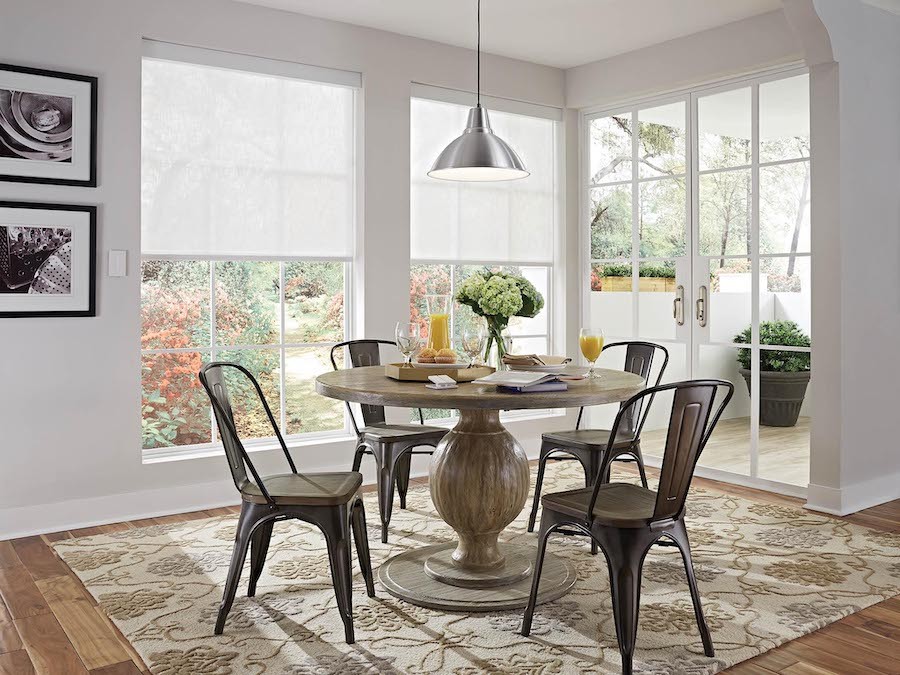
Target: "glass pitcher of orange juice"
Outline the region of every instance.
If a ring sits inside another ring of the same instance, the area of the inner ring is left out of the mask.
[[[450,349],[450,295],[426,295],[425,300],[430,322],[427,347],[437,350]]]

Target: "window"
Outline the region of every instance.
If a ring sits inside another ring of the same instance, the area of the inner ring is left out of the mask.
[[[558,111],[550,109],[531,114],[505,112],[503,102],[487,103],[493,130],[519,153],[531,173],[527,179],[497,183],[461,183],[432,179],[426,175],[437,155],[465,126],[469,104],[414,96],[411,102],[411,264],[410,311],[413,319],[427,325],[426,294],[453,294],[459,282],[485,266],[525,275],[543,295],[547,304],[539,315],[530,319],[514,317],[509,326],[514,352],[548,354],[552,349],[552,285],[556,231],[560,208],[558,189]],[[457,341],[464,327],[476,319],[470,308],[454,303],[451,309],[451,332]],[[449,411],[430,411],[430,417],[448,417]],[[434,88],[421,88],[429,95],[435,94]],[[439,89],[437,96],[446,97]]]
[[[147,42],[143,66],[142,99],[142,267],[141,272],[142,446],[151,456],[177,453],[172,447],[213,445],[217,439],[210,406],[196,375],[202,364],[214,360],[234,361],[247,367],[258,379],[283,434],[293,437],[343,434],[347,428],[342,404],[314,394],[314,376],[330,368],[329,347],[348,334],[346,297],[356,214],[355,120],[357,75],[330,72],[298,65]],[[233,399],[238,430],[249,439],[272,437],[271,425],[249,391]]]

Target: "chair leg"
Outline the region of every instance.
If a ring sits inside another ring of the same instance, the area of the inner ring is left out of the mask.
[[[388,528],[391,519],[395,484],[395,466],[389,459],[386,452],[376,453],[376,462],[378,474],[377,492],[378,492],[379,513],[382,526],[381,537],[382,543],[388,543]]]
[[[333,583],[338,607],[345,629],[345,639],[347,644],[353,644],[355,641],[352,610],[352,579],[349,547],[350,541],[350,532],[349,521],[344,510],[339,524],[330,531],[326,531],[326,540]]]
[[[633,675],[633,658],[637,632],[640,595],[641,570],[644,551],[638,550],[639,542],[632,540],[626,540],[619,546],[608,549],[612,603],[618,644],[622,660],[622,675]]]
[[[233,551],[224,591],[214,631],[217,636],[222,634],[227,616],[232,606],[248,549],[253,528],[259,517],[259,512],[254,505],[243,502],[237,527]]]
[[[529,518],[527,532],[533,532],[540,501],[540,497],[545,470],[548,456],[552,450],[550,444],[543,442],[541,447],[538,464],[538,469],[534,492],[533,503]]]
[[[536,605],[543,562],[549,537],[552,532],[550,528],[545,528],[542,526],[537,548],[537,554],[532,576],[532,586],[528,603],[525,609],[522,626],[520,631],[522,635],[527,637],[530,633],[534,613]]]
[[[410,478],[411,462],[412,452],[407,452],[397,458],[396,465],[396,483],[401,509],[406,509],[406,499]]]
[[[693,566],[691,552],[687,532],[683,521],[679,521],[673,533],[673,537],[682,555],[696,619],[704,649],[705,655],[712,658],[715,654],[710,632],[703,613],[702,604]]]
[[[590,451],[584,452],[577,452],[573,455],[579,459],[585,474],[585,487],[592,487],[596,479],[599,474],[602,457],[599,453]],[[591,555],[597,555],[599,551],[597,541],[592,537],[590,538],[591,550]]]
[[[373,573],[368,543],[366,522],[363,501],[359,498],[352,507],[351,516],[351,523],[360,566],[365,582],[368,597],[375,597],[374,582]]]
[[[254,597],[256,593],[256,587],[264,566],[274,525],[275,520],[270,520],[257,528],[251,538],[251,566],[250,577],[248,585],[248,597]]]

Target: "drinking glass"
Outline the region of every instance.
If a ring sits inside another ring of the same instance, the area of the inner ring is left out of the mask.
[[[599,378],[600,376],[595,369],[595,364],[601,353],[603,348],[604,340],[603,332],[598,328],[581,328],[579,341],[582,354],[590,364],[590,368],[587,377],[590,378]]]
[[[482,325],[468,327],[463,330],[461,341],[462,350],[469,359],[469,368],[473,367],[477,358],[481,355],[485,347],[486,337],[486,330]]]
[[[419,324],[412,322],[397,322],[395,329],[395,342],[398,349],[405,358],[404,367],[412,367],[412,357],[419,349],[421,345],[421,338]]]

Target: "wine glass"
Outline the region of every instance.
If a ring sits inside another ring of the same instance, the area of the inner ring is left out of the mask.
[[[604,340],[603,332],[598,328],[582,328],[580,332],[579,341],[580,347],[582,354],[590,364],[590,368],[587,377],[590,378],[599,378],[600,376],[595,369],[595,364],[601,353],[603,348]]]
[[[485,348],[486,334],[484,327],[480,325],[464,328],[462,335],[461,342],[462,351],[469,357],[469,368],[475,366],[475,361],[481,354]]]
[[[421,345],[421,337],[419,325],[414,322],[397,322],[395,329],[395,342],[398,349],[405,358],[404,367],[412,367],[412,356],[418,351]]]

